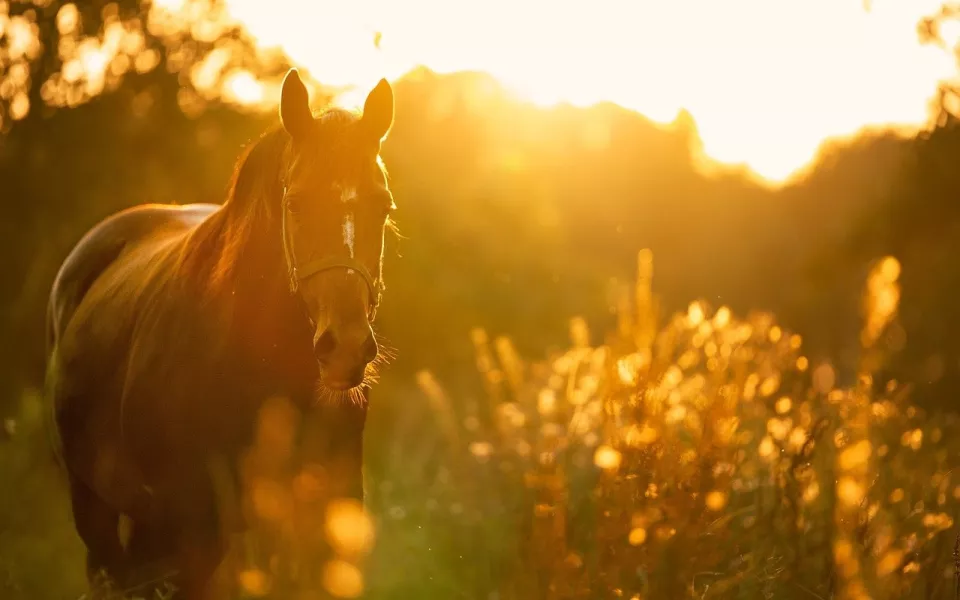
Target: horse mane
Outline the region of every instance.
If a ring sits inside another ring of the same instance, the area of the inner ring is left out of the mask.
[[[213,278],[216,282],[227,277],[242,255],[257,226],[272,220],[274,215],[280,208],[279,203],[282,193],[281,169],[289,144],[288,136],[280,126],[274,126],[243,152],[237,162],[222,211],[226,217],[219,235],[220,251]]]
[[[275,125],[245,147],[236,162],[221,208],[190,233],[180,260],[180,272],[188,276],[201,277],[203,287],[212,290],[226,283],[234,273],[234,269],[257,228],[270,220],[279,208],[279,199],[282,193],[281,170],[288,146],[288,137],[280,125]]]

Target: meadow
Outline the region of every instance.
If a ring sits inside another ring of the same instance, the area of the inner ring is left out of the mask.
[[[827,362],[813,362],[805,355],[802,337],[779,326],[772,314],[759,312],[742,317],[698,300],[674,315],[662,314],[652,281],[652,252],[640,252],[635,291],[621,301],[616,328],[597,336],[582,317],[571,320],[568,348],[545,357],[521,357],[508,337],[492,337],[480,328],[470,334],[483,393],[474,400],[449,397],[442,382],[425,369],[416,375],[417,390],[371,412],[367,511],[343,506],[343,528],[330,530],[349,560],[326,566],[302,564],[296,576],[283,565],[298,561],[290,527],[304,523],[292,507],[310,492],[303,474],[273,478],[268,492],[253,494],[260,535],[272,536],[275,545],[250,543],[237,552],[234,575],[247,595],[310,598],[323,589],[337,597],[397,598],[638,598],[953,598],[957,577],[954,518],[960,505],[960,483],[955,476],[957,417],[925,411],[911,402],[911,383],[879,378],[883,358],[894,351],[890,332],[900,294],[900,263],[891,257],[876,261],[864,286],[860,369],[844,374]],[[51,461],[39,394],[25,393],[18,418],[6,421],[0,476],[15,493],[3,495],[0,560],[6,598],[75,597],[83,588],[81,548],[71,528],[62,483]],[[290,420],[282,407],[265,408],[267,451],[276,453]],[[135,598],[102,592],[89,598]]]

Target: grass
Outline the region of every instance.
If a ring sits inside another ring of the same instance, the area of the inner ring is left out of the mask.
[[[390,404],[375,408],[368,431],[368,511],[345,503],[326,515],[309,514],[287,500],[310,494],[312,480],[306,470],[272,479],[274,486],[252,485],[247,498],[266,524],[239,542],[232,573],[249,598],[270,593],[291,598],[293,586],[375,598],[559,599],[577,598],[680,599],[946,598],[956,595],[955,522],[960,501],[960,480],[954,472],[960,451],[956,416],[928,414],[910,402],[909,385],[879,380],[899,297],[899,264],[891,257],[878,262],[865,286],[861,368],[850,375],[805,356],[801,337],[781,328],[768,313],[740,317],[697,301],[681,314],[660,316],[652,289],[652,257],[642,252],[635,293],[621,304],[618,327],[596,345],[583,320],[572,320],[570,348],[541,360],[525,361],[507,340],[474,331],[479,395],[453,399],[427,370],[419,374],[415,392],[396,388],[379,396]],[[80,549],[70,530],[68,511],[55,477],[41,466],[39,435],[28,414],[0,457],[0,475],[17,493],[3,495],[0,590],[5,598],[62,598],[82,589]],[[271,403],[258,465],[272,464],[293,421],[283,403]],[[337,562],[313,565],[298,555],[297,532],[320,527],[341,553]],[[25,413],[38,410],[28,396]]]
[[[785,331],[766,313],[739,319],[724,307],[712,313],[704,303],[692,303],[686,313],[660,320],[651,286],[652,258],[642,252],[635,298],[622,304],[619,327],[600,345],[591,345],[585,322],[573,320],[570,349],[537,363],[520,360],[507,340],[475,331],[477,362],[487,393],[477,404],[449,399],[428,372],[419,379],[434,419],[425,426],[423,414],[411,417],[420,431],[434,429],[445,436],[430,449],[411,455],[407,436],[397,438],[396,464],[385,472],[404,473],[404,482],[392,479],[380,502],[417,523],[416,529],[383,523],[381,541],[387,548],[405,543],[428,555],[416,534],[430,522],[429,544],[442,555],[434,564],[444,583],[429,597],[500,598],[876,598],[944,598],[954,594],[953,530],[960,497],[960,482],[954,472],[957,455],[956,416],[927,414],[909,401],[909,386],[874,379],[887,354],[886,331],[897,315],[899,264],[891,258],[877,262],[865,290],[861,366],[848,387],[837,384],[845,377],[828,363],[814,364],[804,355],[801,336]],[[407,479],[410,458],[426,466],[418,479]],[[381,550],[385,563],[400,550]]]

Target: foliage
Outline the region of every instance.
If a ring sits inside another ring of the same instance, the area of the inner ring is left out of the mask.
[[[237,108],[255,109],[258,103],[237,97],[236,88],[250,78],[250,68],[276,84],[289,63],[279,51],[255,47],[221,1],[213,0],[192,0],[170,3],[135,0],[76,2],[53,0],[5,0],[0,3],[0,132],[9,131],[14,122],[24,120],[33,110],[48,115],[59,108],[74,108],[119,88],[128,76],[153,72],[159,67],[178,76],[181,87],[176,101],[185,113],[196,116],[212,102],[225,102]]]
[[[827,362],[814,363],[804,354],[801,337],[782,329],[767,312],[739,319],[725,306],[712,313],[702,301],[660,323],[659,302],[652,291],[652,254],[640,253],[636,293],[621,302],[617,325],[598,346],[581,318],[571,321],[571,347],[541,361],[525,362],[507,338],[490,339],[481,328],[472,333],[483,401],[453,401],[429,371],[418,374],[419,393],[397,394],[405,401],[375,407],[368,435],[372,521],[347,505],[340,510],[346,525],[323,530],[339,538],[345,557],[364,555],[375,530],[376,544],[363,580],[348,562],[305,571],[293,534],[324,526],[297,501],[311,490],[310,473],[288,473],[282,465],[296,416],[278,402],[265,404],[263,425],[248,462],[259,467],[247,500],[262,524],[247,542],[240,540],[227,567],[252,598],[293,586],[336,587],[348,598],[366,581],[368,597],[479,598],[941,598],[953,587],[952,532],[960,503],[960,483],[954,477],[957,416],[931,414],[909,402],[909,385],[873,379],[889,350],[900,294],[900,263],[891,257],[875,263],[866,286],[860,368],[852,385],[841,385],[844,374]],[[6,424],[11,436],[0,473],[22,500],[33,494],[38,501],[0,512],[24,525],[7,529],[5,547],[17,551],[0,559],[8,573],[5,597],[62,597],[60,589],[78,589],[77,575],[53,582],[43,576],[45,562],[80,563],[60,488],[44,450],[39,399],[27,395],[20,419]]]
[[[960,484],[954,474],[956,417],[930,414],[909,402],[909,385],[872,380],[879,356],[889,353],[887,332],[899,294],[897,261],[889,259],[876,263],[866,292],[861,369],[852,386],[839,385],[842,376],[830,363],[813,363],[804,355],[801,338],[779,327],[768,313],[738,319],[724,306],[712,314],[701,301],[656,327],[657,313],[642,266],[635,304],[620,313],[620,324],[603,345],[591,345],[583,320],[573,320],[571,348],[542,362],[524,363],[504,337],[492,341],[479,329],[474,335],[478,366],[487,389],[486,400],[463,413],[427,372],[419,377],[436,430],[443,436],[429,452],[403,419],[378,500],[387,521],[381,527],[380,565],[393,565],[393,552],[407,544],[450,561],[437,566],[445,578],[415,587],[427,597],[500,598],[943,598],[953,589],[953,530],[960,500]],[[388,577],[381,588],[397,593],[399,582]],[[419,457],[426,464],[414,469],[408,462]],[[374,570],[375,585],[385,573]]]

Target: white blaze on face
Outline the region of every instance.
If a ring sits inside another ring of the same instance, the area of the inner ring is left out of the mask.
[[[342,225],[343,241],[349,252],[351,258],[355,258],[355,251],[354,247],[355,241],[355,228],[353,210],[349,208],[344,212],[344,220]],[[341,203],[348,205],[357,199],[357,193],[354,187],[345,186],[341,188]]]

